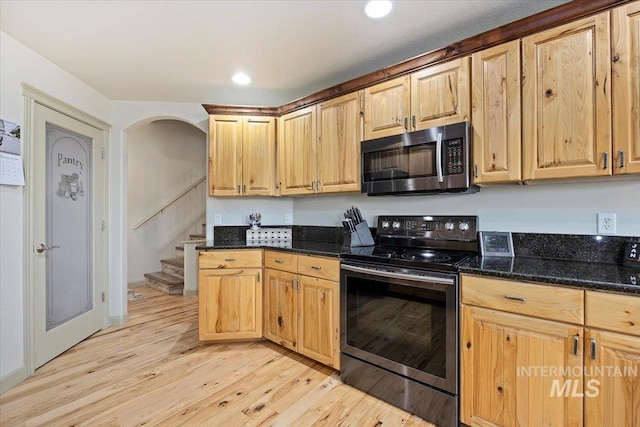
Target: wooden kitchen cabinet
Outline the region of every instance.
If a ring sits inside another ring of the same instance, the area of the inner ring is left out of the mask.
[[[470,120],[471,115],[470,98],[470,57],[464,57],[441,64],[435,65],[407,76],[400,77],[365,89],[365,111],[364,136],[365,140],[400,134],[407,131],[412,131]]]
[[[640,110],[640,2],[634,2],[612,10],[612,67],[613,145],[614,157],[613,174],[625,174],[640,173],[640,121],[638,117]]]
[[[275,195],[275,178],[276,170],[275,117],[259,117],[212,115],[210,119],[210,149],[209,160],[210,196],[256,196]]]
[[[289,254],[277,251],[265,251],[265,273],[266,281],[264,293],[265,307],[264,319],[265,329],[265,337],[277,343],[336,369],[339,369],[339,260],[331,258]],[[296,274],[290,272],[292,266],[296,266]]]
[[[520,40],[515,40],[475,53],[472,57],[472,120],[473,136],[474,184],[517,182],[521,181],[521,75]]]
[[[411,81],[410,76],[404,76],[364,89],[364,104],[365,108],[364,121],[364,140],[379,138],[403,133],[409,129],[409,120],[411,104],[410,95],[410,87]]]
[[[461,421],[471,426],[499,425],[504,426],[539,425],[582,425],[582,400],[563,393],[553,394],[554,381],[561,390],[566,381],[581,394],[583,387],[582,371],[584,336],[584,292],[581,290],[522,283],[482,276],[463,275],[461,279],[461,299],[462,303],[461,326]],[[570,369],[571,376],[566,377],[559,371]],[[557,372],[549,372],[551,366]]]
[[[278,153],[279,172],[278,176],[281,195],[295,195],[342,192],[360,192],[360,144],[362,137],[361,92],[354,92],[280,117]]]
[[[610,12],[606,12],[540,32],[522,39],[523,83],[522,106],[523,136],[523,180],[611,175],[613,160],[611,149],[611,75]]]
[[[262,281],[262,250],[252,251],[219,251],[201,252],[199,256],[199,341],[220,341],[253,339],[262,337],[262,300],[263,296]],[[233,268],[235,265],[242,268]]]
[[[462,306],[461,357],[461,421],[471,426],[581,426],[583,417],[582,398],[552,394],[552,385],[555,380],[561,386],[568,380],[571,387],[582,393],[582,346],[584,333],[582,327],[476,307]],[[556,368],[556,373],[542,373],[541,368]],[[573,353],[574,339],[578,340],[577,354]],[[563,376],[559,371],[569,369],[570,376]]]
[[[585,352],[585,364],[588,375],[584,381],[592,381],[589,388],[585,387],[585,427],[640,426],[640,398],[638,392],[640,388],[640,298],[636,296],[590,291],[586,291],[585,302],[587,332]]]

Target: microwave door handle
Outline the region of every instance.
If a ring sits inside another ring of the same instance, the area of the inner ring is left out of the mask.
[[[437,135],[436,148],[436,169],[438,180],[440,183],[444,182],[442,166],[442,133],[438,133]]]

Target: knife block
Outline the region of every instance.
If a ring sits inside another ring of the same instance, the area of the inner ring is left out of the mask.
[[[363,221],[355,226],[356,230],[357,231],[351,232],[345,229],[344,232],[344,246],[353,247],[373,246],[375,243],[367,222]]]

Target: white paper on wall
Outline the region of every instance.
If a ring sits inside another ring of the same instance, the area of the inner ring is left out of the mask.
[[[0,184],[5,185],[25,185],[23,167],[21,157],[20,155],[0,152]]]

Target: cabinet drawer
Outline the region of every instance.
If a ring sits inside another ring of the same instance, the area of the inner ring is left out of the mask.
[[[264,264],[266,268],[270,268],[278,270],[287,271],[292,273],[296,273],[298,266],[298,255],[291,253],[279,251],[265,251],[264,260]]]
[[[309,256],[300,255],[298,258],[298,273],[305,275],[334,281],[338,281],[340,271],[338,258],[332,258]]]
[[[585,307],[586,325],[596,328],[636,335],[640,336],[640,297],[589,291],[587,291],[585,297]]]
[[[584,292],[579,290],[533,284],[529,284],[513,281],[474,276],[463,275],[461,279],[462,295],[462,303],[553,320],[580,324],[584,323]]]
[[[205,269],[239,268],[247,268],[251,267],[260,268],[262,267],[262,250],[226,250],[222,251],[212,251],[200,252],[199,259],[199,269]]]

